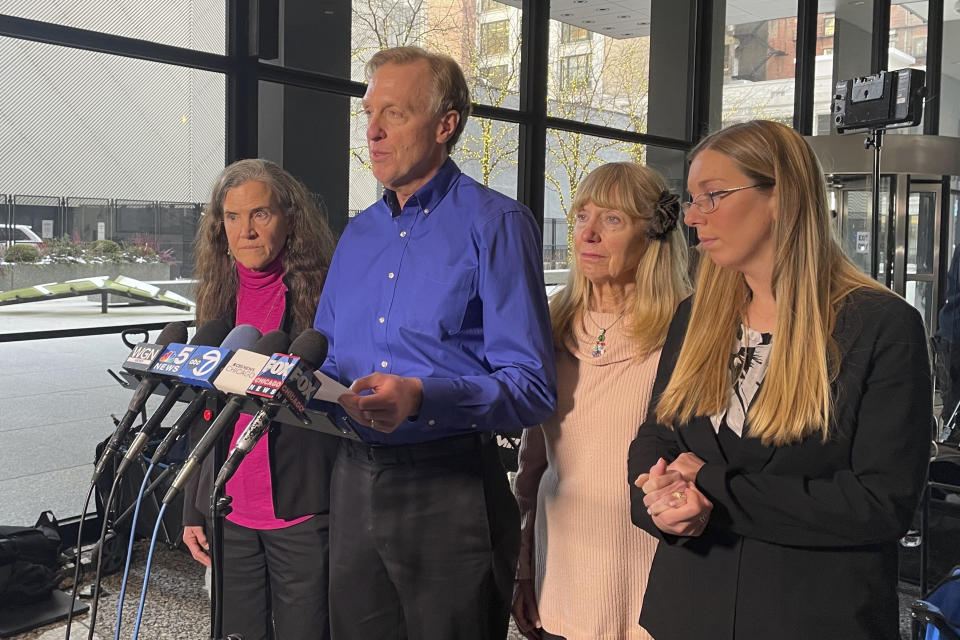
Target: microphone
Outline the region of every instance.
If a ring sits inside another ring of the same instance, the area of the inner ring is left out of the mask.
[[[276,352],[248,389],[248,394],[269,399],[242,432],[230,454],[218,473],[214,486],[220,489],[233,476],[243,459],[253,448],[269,427],[274,417],[281,407],[287,406],[298,416],[303,416],[307,404],[319,385],[312,371],[325,360],[328,347],[327,339],[315,329],[306,329],[290,344],[289,355]]]
[[[239,325],[230,332],[218,348],[198,349],[181,372],[180,379],[192,387],[203,389],[193,399],[172,426],[167,435],[154,451],[153,458],[156,462],[162,460],[180,437],[188,430],[199,412],[206,406],[208,400],[220,394],[211,383],[225,367],[229,367],[229,360],[234,352],[252,348],[261,337],[261,332],[251,325]]]
[[[244,393],[251,382],[259,374],[270,359],[269,354],[286,350],[289,344],[289,337],[283,331],[272,331],[261,338],[251,351],[239,350],[215,379],[213,387],[230,394],[230,398],[216,419],[193,449],[163,499],[163,504],[169,504],[184,487],[189,479],[216,444],[224,429],[229,425],[233,425],[246,399]]]
[[[157,361],[151,366],[151,372],[165,376],[178,376],[180,371],[189,365],[192,360],[191,355],[201,346],[220,344],[227,335],[230,329],[226,322],[220,319],[213,319],[199,328],[188,345],[171,343]],[[143,426],[129,447],[116,472],[117,477],[121,476],[142,451],[153,434],[172,409],[189,385],[181,380],[171,387],[156,410]]]
[[[160,382],[160,378],[149,374],[149,369],[162,354],[165,348],[172,342],[184,342],[187,338],[186,324],[178,321],[167,324],[157,338],[157,343],[139,343],[132,351],[122,366],[132,373],[140,373],[146,375],[137,388],[127,410],[107,444],[95,467],[91,483],[95,483],[103,473],[112,457],[119,449],[120,443],[129,431],[136,417],[142,410],[147,400]]]

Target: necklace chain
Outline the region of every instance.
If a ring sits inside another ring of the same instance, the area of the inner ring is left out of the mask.
[[[591,317],[587,316],[590,320],[600,331],[596,339],[591,352],[591,356],[595,358],[603,355],[606,347],[606,332],[620,321],[620,319],[624,317],[626,309],[617,316],[617,318],[606,327],[602,326]]]

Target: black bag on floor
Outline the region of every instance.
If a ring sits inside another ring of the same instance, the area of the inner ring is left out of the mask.
[[[34,527],[0,526],[0,607],[8,605],[35,602],[46,598],[58,585],[62,578],[60,571],[59,554],[61,539],[58,524],[52,512],[48,511],[42,513]]]

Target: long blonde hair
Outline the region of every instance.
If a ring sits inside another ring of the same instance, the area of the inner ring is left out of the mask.
[[[830,384],[839,369],[840,355],[832,334],[839,306],[851,291],[861,288],[887,291],[858,270],[844,255],[833,233],[823,172],[809,144],[791,128],[771,121],[752,121],[728,127],[704,139],[691,151],[690,158],[708,149],[728,156],[753,183],[770,184],[777,199],[777,214],[773,226],[775,249],[772,286],[777,308],[773,342],[763,386],[748,414],[749,434],[769,446],[781,446],[797,442],[818,431],[825,440],[829,434],[831,403]],[[718,266],[707,256],[701,262],[688,329],[675,370],[657,406],[658,421],[671,426],[688,422],[695,415],[715,415],[727,406],[732,382],[729,367],[731,351],[750,293],[742,273]]]
[[[625,318],[626,331],[636,344],[638,356],[642,356],[662,346],[672,317],[680,301],[689,294],[690,288],[687,272],[687,250],[683,233],[677,224],[678,210],[676,203],[669,195],[663,178],[656,171],[632,162],[616,162],[604,165],[593,171],[580,183],[568,214],[568,223],[572,225],[574,217],[588,202],[602,208],[618,210],[639,221],[646,232],[646,247],[635,271],[635,291]],[[578,268],[577,261],[572,260],[566,286],[550,300],[550,311],[555,347],[560,348],[573,331],[573,323],[579,320],[588,309],[593,292],[593,285]]]
[[[199,326],[214,318],[223,318],[232,322],[235,314],[238,285],[237,267],[228,252],[228,244],[223,224],[223,204],[227,191],[250,181],[261,181],[269,186],[289,221],[290,232],[283,260],[285,282],[289,291],[291,325],[295,333],[312,325],[320,294],[331,260],[335,244],[332,233],[313,199],[302,183],[276,164],[265,159],[244,159],[227,166],[216,179],[209,202],[205,208],[195,240],[196,265],[193,276],[198,280],[196,298],[196,319]]]

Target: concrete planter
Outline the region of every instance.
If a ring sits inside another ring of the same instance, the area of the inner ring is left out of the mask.
[[[0,267],[0,290],[8,290],[22,288],[40,284],[59,282],[81,278],[97,276],[115,277],[121,275],[148,282],[155,281],[165,281],[170,279],[170,265],[162,263],[137,263],[123,264],[107,263],[98,265],[80,264],[5,264]]]

